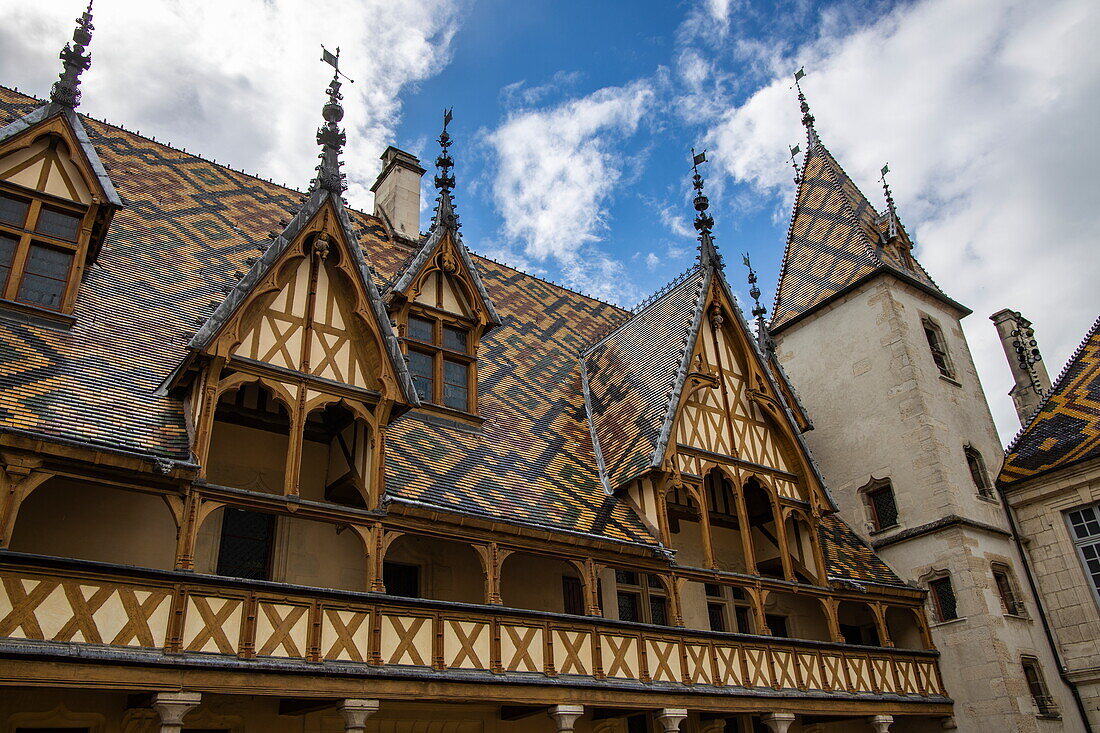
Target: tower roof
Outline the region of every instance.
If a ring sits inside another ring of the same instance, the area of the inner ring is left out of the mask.
[[[1009,445],[1006,458],[998,479],[998,484],[1006,485],[1092,458],[1100,457],[1100,317],[1095,322],[1051,389],[1049,395],[1034,416]]]
[[[812,125],[812,117],[805,113],[804,123],[808,117],[808,146],[798,184],[771,322],[772,331],[780,330],[881,272],[890,273],[966,314],[969,310],[946,296],[911,253],[911,242],[893,214],[880,214],[856,185],[821,141]]]

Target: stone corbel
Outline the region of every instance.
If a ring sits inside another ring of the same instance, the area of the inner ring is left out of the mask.
[[[656,715],[656,719],[663,733],[679,733],[681,729],[681,723],[687,719],[687,710],[678,708],[664,708]]]

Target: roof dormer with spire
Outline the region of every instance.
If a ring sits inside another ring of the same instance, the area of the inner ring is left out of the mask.
[[[72,41],[61,50],[62,71],[46,103],[0,129],[0,194],[6,214],[0,222],[7,240],[16,240],[10,260],[1,264],[15,269],[5,283],[0,283],[0,303],[4,308],[69,322],[86,269],[95,262],[104,243],[111,220],[122,203],[75,108],[79,105],[81,75],[91,67],[91,56],[86,52],[92,38],[92,3],[77,19]],[[42,267],[50,267],[49,281],[42,280]],[[33,242],[28,232],[37,232]]]
[[[900,222],[890,189],[883,178],[887,212],[880,214],[856,185],[825,146],[815,127],[815,119],[800,83],[805,74],[801,69],[795,79],[802,123],[806,129],[807,143],[803,164],[796,178],[796,195],[772,315],[772,331],[783,329],[811,312],[881,273],[888,273],[933,296],[962,313],[970,311],[947,297],[911,254],[912,245]]]

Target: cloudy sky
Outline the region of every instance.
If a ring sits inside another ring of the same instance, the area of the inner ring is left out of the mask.
[[[590,2],[586,0],[316,0],[310,1],[96,0],[92,70],[85,75],[83,111],[239,168],[304,188],[316,163],[312,137],[329,74],[318,59],[320,43],[343,48],[343,66],[356,83],[346,88],[347,160],[352,205],[369,210],[378,154],[391,143],[433,160],[442,107],[454,105],[459,206],[467,244],[475,250],[608,300],[629,306],[690,265],[694,254],[688,190],[688,150],[694,145],[711,151],[706,174],[731,282],[743,283],[739,252],[751,253],[770,305],[793,193],[788,147],[803,138],[790,78],[801,65],[820,135],[874,204],[882,202],[876,172],[887,161],[902,219],[918,243],[917,256],[949,295],[976,311],[964,323],[1003,439],[1016,430],[1008,370],[987,316],[1003,307],[1017,308],[1034,321],[1051,376],[1057,373],[1100,309],[1100,188],[1091,177],[1100,164],[1100,143],[1092,128],[1100,110],[1100,56],[1093,49],[1100,32],[1100,5],[1093,0],[842,0],[837,2],[741,0]],[[43,97],[60,69],[55,57],[81,7],[79,0],[0,0],[0,82]]]

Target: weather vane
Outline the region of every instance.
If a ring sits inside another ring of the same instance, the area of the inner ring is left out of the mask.
[[[347,75],[339,69],[339,64],[340,48],[336,47],[336,53],[334,54],[328,51],[322,44],[322,55],[321,60],[334,68],[336,75],[343,76],[350,84],[355,82]]]

